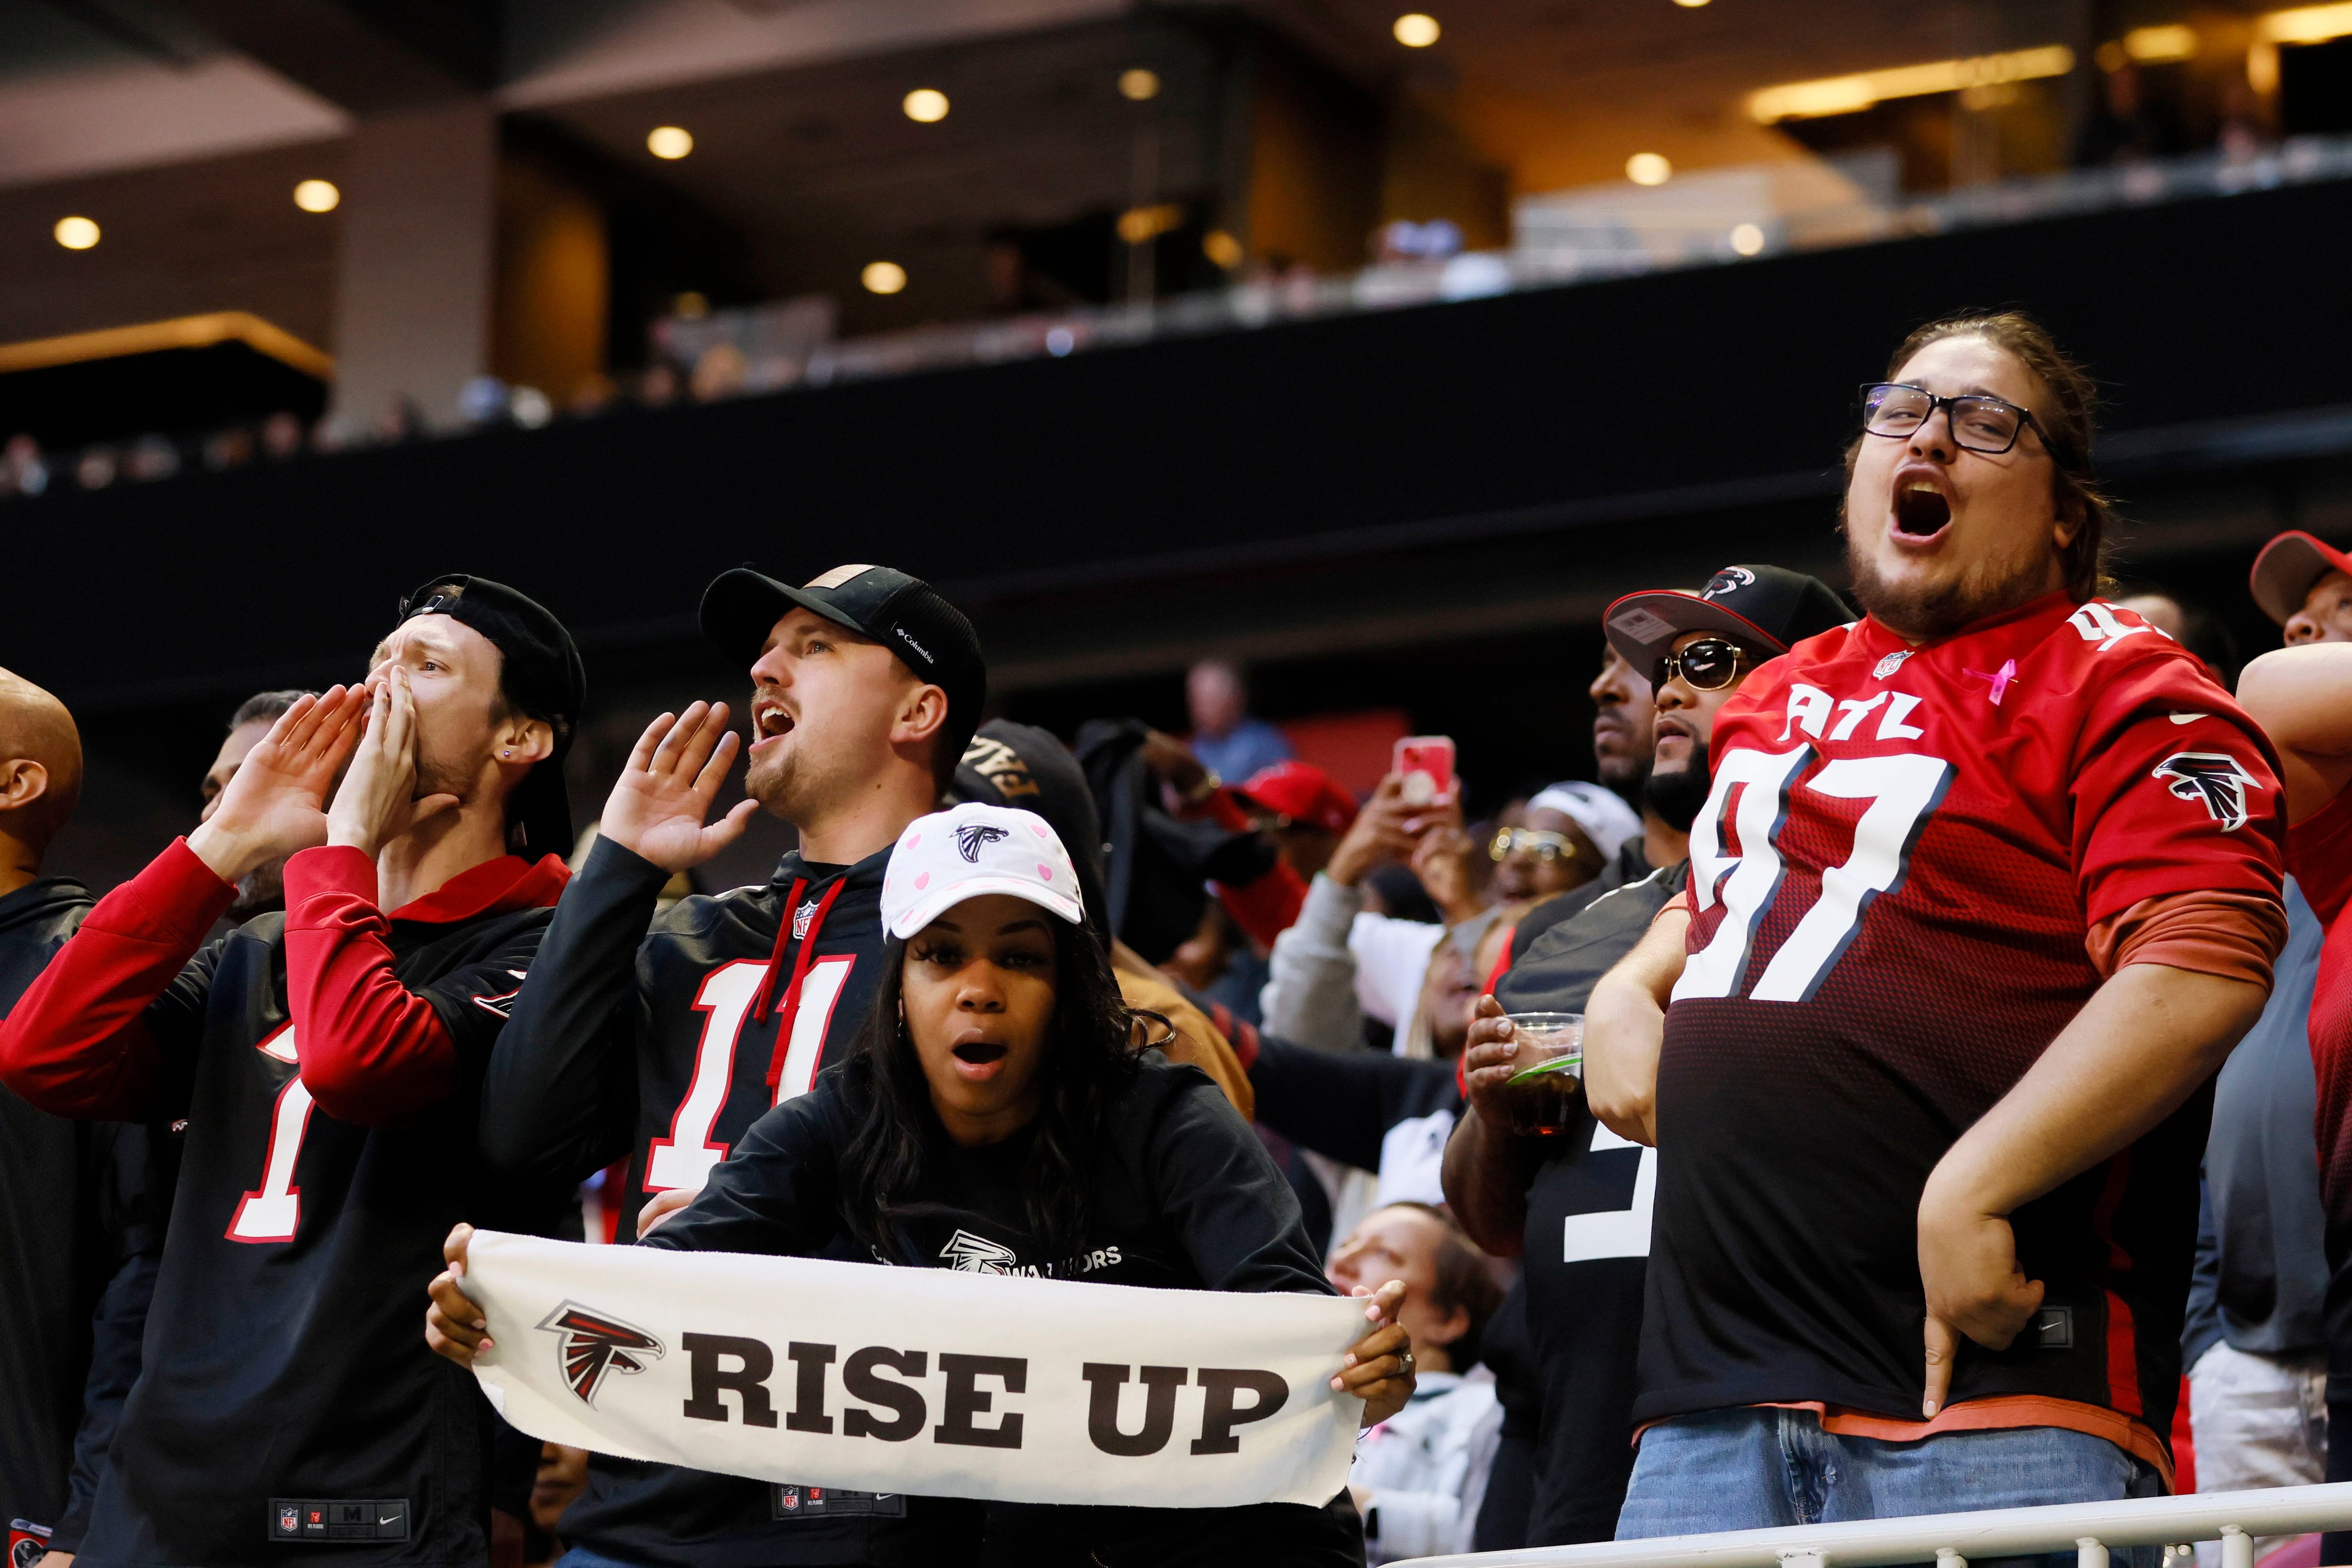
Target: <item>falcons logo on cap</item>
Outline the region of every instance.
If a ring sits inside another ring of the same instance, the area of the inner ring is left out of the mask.
[[[987,845],[1008,837],[1009,834],[1006,829],[982,824],[968,824],[956,828],[956,839],[959,851],[967,863],[976,864],[982,848]]]
[[[1700,595],[1703,599],[1711,600],[1719,595],[1754,584],[1756,581],[1754,573],[1746,568],[1735,566],[1722,569],[1716,574],[1706,585]]]
[[[1013,1249],[958,1228],[940,1253],[958,1271],[985,1274],[1006,1274],[1018,1261],[1018,1256]]]
[[[2257,782],[2232,755],[2225,753],[2183,752],[2170,756],[2152,771],[2151,776],[2168,782],[2169,793],[2181,799],[2200,801],[2223,832],[2234,832],[2249,820],[2245,789]]]
[[[607,1372],[633,1374],[642,1372],[648,1361],[663,1357],[666,1349],[656,1338],[608,1314],[567,1300],[538,1326],[559,1336],[558,1355],[566,1382],[583,1403],[591,1405]]]

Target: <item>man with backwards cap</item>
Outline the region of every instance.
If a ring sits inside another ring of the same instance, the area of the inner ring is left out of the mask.
[[[258,1564],[282,1561],[284,1546],[331,1545],[343,1565],[482,1562],[487,1409],[475,1387],[417,1344],[410,1301],[439,1267],[439,1240],[457,1219],[489,1207],[474,1146],[478,1077],[563,884],[570,830],[560,765],[584,696],[584,671],[568,633],[542,606],[499,583],[455,574],[428,580],[376,649],[365,682],[297,700],[247,757],[205,822],[96,906],[0,1027],[0,1080],[34,1105],[63,1116],[186,1123],[182,1171],[149,1318],[145,1372],[129,1397],[79,1556],[88,1565]],[[198,951],[248,870],[286,855],[286,911],[262,914]]]
[[[699,609],[704,634],[749,673],[753,688],[745,802],[719,822],[705,822],[738,745],[724,702],[659,716],[645,733],[607,801],[595,845],[562,900],[486,1075],[482,1128],[485,1153],[501,1172],[534,1180],[573,1181],[625,1157],[624,1234],[633,1235],[650,1197],[666,1209],[691,1196],[762,1112],[805,1091],[849,1050],[873,995],[885,940],[878,908],[892,847],[908,824],[935,808],[979,722],[986,669],[970,622],[926,583],[888,567],[847,564],[796,587],[740,568],[713,581]],[[973,1505],[777,1484],[594,1456],[586,1492],[563,1519],[572,1568],[615,1563],[680,1568],[766,1568],[782,1563],[927,1563],[973,1536]],[[763,886],[684,900],[655,921],[663,884],[732,843],[760,809],[793,825],[800,841]]]

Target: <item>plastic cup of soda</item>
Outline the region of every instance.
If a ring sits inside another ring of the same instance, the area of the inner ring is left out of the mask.
[[[1580,1014],[1549,1012],[1507,1015],[1514,1026],[1514,1074],[1506,1083],[1513,1132],[1539,1138],[1561,1136],[1574,1124],[1581,1079],[1583,1016]]]

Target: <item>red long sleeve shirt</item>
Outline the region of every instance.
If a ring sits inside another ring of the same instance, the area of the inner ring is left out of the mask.
[[[1214,884],[1219,898],[1240,928],[1261,946],[1270,949],[1278,935],[1297,921],[1307,895],[1307,883],[1287,862],[1277,859],[1267,874],[1243,885]],[[1204,814],[1223,827],[1237,832],[1249,830],[1254,825],[1230,790],[1219,789],[1207,801]]]
[[[510,855],[477,866],[389,915],[378,909],[375,864],[354,847],[322,847],[299,853],[288,862],[285,939],[288,1002],[303,1082],[325,1113],[355,1125],[384,1125],[446,1096],[455,1083],[456,1047],[431,1003],[399,983],[388,939],[392,919],[445,923],[554,903],[569,874],[553,856],[534,865]],[[179,839],[136,877],[102,900],[0,1027],[0,1079],[30,1102],[57,1115],[136,1119],[145,1114],[155,1085],[160,1052],[141,1015],[191,969],[205,932],[227,908],[235,892]]]

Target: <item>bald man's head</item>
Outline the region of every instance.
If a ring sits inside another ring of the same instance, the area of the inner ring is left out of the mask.
[[[49,692],[8,671],[0,668],[0,832],[39,854],[69,818],[76,805],[82,782],[82,752],[77,727],[64,705]]]

